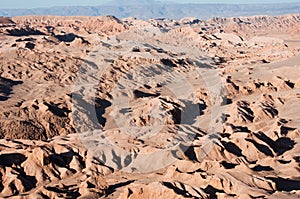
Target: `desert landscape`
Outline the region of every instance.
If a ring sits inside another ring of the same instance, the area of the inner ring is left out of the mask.
[[[216,17],[206,20],[194,18],[183,18],[179,20],[159,19],[142,20],[134,18],[117,18],[113,16],[40,16],[0,17],[0,187],[0,198],[173,198],[200,198],[207,199],[240,198],[244,199],[265,198],[300,198],[300,14],[290,14],[277,16],[259,16],[224,18]]]

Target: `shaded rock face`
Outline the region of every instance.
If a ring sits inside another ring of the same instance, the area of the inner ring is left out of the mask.
[[[8,99],[10,94],[11,94],[13,90],[12,89],[13,86],[18,85],[24,83],[21,81],[16,81],[9,79],[1,77],[0,80],[0,96],[1,94],[0,99],[2,101],[4,101]]]
[[[9,18],[4,17],[0,17],[0,27],[6,27],[15,26],[16,25],[15,22],[14,22]]]
[[[33,198],[204,198],[291,198],[299,196],[300,129],[299,102],[300,97],[299,64],[299,14],[275,17],[217,18],[205,21],[187,18],[180,20],[154,19],[143,21],[130,18],[121,20],[112,16],[98,17],[48,17],[40,16],[14,17],[15,25],[0,28],[0,52],[1,56],[0,73],[0,197]],[[9,19],[0,19],[0,23],[9,23]]]
[[[9,35],[14,36],[23,36],[38,35],[44,35],[46,34],[38,30],[35,30],[31,28],[20,28],[22,29],[17,29],[7,30],[9,34]]]
[[[57,35],[55,36],[59,41],[70,42],[74,41],[76,37],[76,35],[72,33],[68,34],[62,35]]]
[[[34,49],[35,45],[34,43],[29,42],[25,44],[25,48],[27,48],[31,50]]]

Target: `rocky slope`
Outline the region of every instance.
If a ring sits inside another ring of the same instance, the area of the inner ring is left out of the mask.
[[[263,16],[240,18],[215,18],[205,21],[189,18],[178,20],[166,20],[160,19],[144,21],[131,18],[119,19],[111,16],[101,17],[42,17],[32,16],[12,18],[13,23],[8,19],[0,19],[0,115],[0,197],[7,198],[164,198],[298,198],[300,194],[299,167],[300,92],[299,63],[300,58],[299,15],[287,15],[275,17]]]

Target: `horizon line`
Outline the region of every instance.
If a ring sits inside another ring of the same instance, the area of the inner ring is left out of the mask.
[[[146,3],[128,4],[127,6],[142,5],[163,5],[178,4],[193,5],[197,4],[198,5],[267,5],[286,4],[300,4],[300,2],[286,2],[288,3],[282,2],[272,2],[274,3],[269,2],[243,3],[204,3],[198,2],[200,3],[194,2],[174,2],[170,1],[164,2],[156,1],[153,3]],[[49,8],[68,7],[105,7],[126,6],[126,5],[127,4],[116,5],[118,4],[113,4],[105,3],[107,4],[91,5],[71,5],[69,6],[65,5],[49,6],[45,6],[29,8],[0,8],[0,10],[24,10],[43,9]]]

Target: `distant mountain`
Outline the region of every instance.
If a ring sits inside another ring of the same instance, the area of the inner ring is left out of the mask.
[[[104,5],[119,6],[125,6],[132,5],[130,6],[140,5],[161,4],[159,1],[153,0],[113,0],[109,2],[104,4]]]
[[[124,0],[122,0],[117,3],[110,3],[105,5],[92,7],[92,6],[55,7],[47,8],[25,9],[0,9],[0,16],[12,17],[12,16],[35,15],[47,15],[70,16],[83,15],[88,16],[109,15],[113,15],[119,18],[134,17],[139,19],[160,18],[179,19],[185,17],[193,17],[201,19],[205,19],[215,17],[232,17],[239,16],[262,15],[271,15],[294,14],[300,13],[300,3],[270,4],[243,4],[239,5],[235,4],[186,4],[164,3],[155,2],[154,0],[132,0],[129,4]]]

